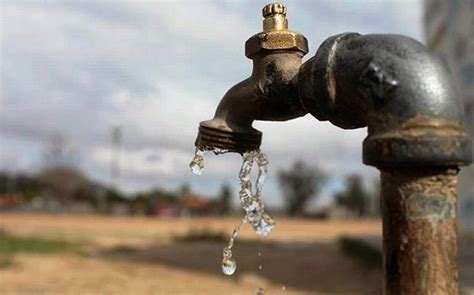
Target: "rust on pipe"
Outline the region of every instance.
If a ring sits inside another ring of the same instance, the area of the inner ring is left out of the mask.
[[[427,295],[437,294],[450,295],[459,294],[458,285],[457,256],[456,187],[458,169],[424,167],[410,168],[390,168],[381,170],[382,191],[383,239],[385,258],[384,262],[385,280],[385,294],[390,295],[400,294]]]

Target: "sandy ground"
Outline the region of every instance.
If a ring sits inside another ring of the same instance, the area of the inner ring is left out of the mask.
[[[284,219],[277,219],[277,227],[269,238],[261,239],[246,227],[236,244],[234,253],[239,268],[233,277],[224,276],[220,271],[221,252],[224,244],[217,242],[178,243],[173,241],[173,237],[197,229],[230,232],[238,222],[238,218],[218,219],[213,218],[183,219],[118,218],[89,216],[68,216],[1,214],[0,219],[0,228],[13,235],[33,237],[59,238],[80,243],[81,253],[51,254],[47,255],[29,254],[19,254],[14,257],[14,265],[0,270],[0,294],[254,294],[258,288],[264,288],[267,294],[380,294],[381,274],[379,270],[367,271],[354,261],[345,257],[334,242],[336,238],[345,235],[368,236],[379,236],[381,229],[378,221],[334,222],[319,222]]]
[[[252,294],[261,286],[265,287],[268,294],[279,294],[283,293],[281,286],[274,286],[257,277],[249,277],[236,281],[214,275],[182,270],[160,265],[153,265],[125,262],[114,262],[69,255],[38,256],[34,255],[22,255],[17,258],[17,266],[10,270],[0,272],[0,289],[2,294]],[[302,294],[289,290],[285,290],[283,294]]]
[[[167,241],[177,235],[183,234],[191,230],[207,229],[207,230],[230,233],[240,220],[238,217],[228,218],[187,218],[173,219],[112,217],[90,216],[44,215],[0,214],[0,227],[9,230],[14,230],[16,235],[33,236],[40,234],[45,237],[58,238],[74,241],[90,242],[107,245],[118,243],[147,243],[151,241]],[[377,221],[334,221],[322,222],[306,220],[297,220],[277,218],[277,227],[267,239],[273,241],[332,241],[341,236],[381,236],[381,224]],[[240,234],[240,238],[258,238],[247,225]]]

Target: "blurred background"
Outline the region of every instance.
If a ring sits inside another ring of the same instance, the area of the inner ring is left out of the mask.
[[[262,193],[267,207],[276,220],[277,228],[264,240],[245,227],[234,246],[238,267],[235,276],[225,277],[220,270],[222,250],[242,215],[238,201],[240,158],[238,154],[206,155],[203,176],[195,176],[189,170],[198,123],[213,116],[217,104],[227,89],[250,74],[251,61],[244,56],[244,42],[262,29],[261,9],[268,1],[2,1],[0,31],[0,285],[1,294],[41,293],[94,294],[249,294],[262,287],[270,294],[381,294],[382,276],[381,225],[379,217],[378,170],[362,165],[361,149],[366,129],[344,131],[326,122],[319,122],[310,115],[285,123],[255,122],[254,126],[264,133],[262,149],[269,157],[269,175]],[[286,1],[290,28],[305,35],[311,48],[305,60],[314,55],[321,41],[342,32],[405,34],[422,42],[444,58],[449,65],[465,106],[467,130],[473,133],[474,87],[474,1],[470,0],[344,1]],[[474,289],[474,172],[472,167],[461,171],[458,208],[460,225],[459,262],[461,288],[468,294]]]

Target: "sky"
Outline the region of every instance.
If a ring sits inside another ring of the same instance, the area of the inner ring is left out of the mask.
[[[48,152],[53,138],[61,138],[64,147],[74,155],[73,162],[90,178],[110,183],[110,163],[113,156],[111,140],[113,127],[120,126],[123,136],[120,157],[120,176],[114,181],[125,193],[160,187],[175,191],[185,182],[197,193],[209,196],[217,195],[223,183],[229,183],[237,195],[238,187],[237,177],[242,158],[236,154],[206,155],[204,174],[198,177],[190,173],[188,166],[194,152],[194,143],[199,122],[213,117],[218,102],[230,87],[250,75],[251,61],[244,56],[244,43],[252,35],[262,30],[261,8],[268,2],[258,1],[2,1],[0,31],[0,170],[14,172],[37,173],[45,166],[44,155]],[[278,206],[283,201],[276,177],[277,170],[288,169],[298,159],[319,167],[331,176],[322,193],[321,203],[328,202],[333,193],[343,188],[345,177],[353,172],[362,174],[369,188],[379,174],[376,169],[364,166],[361,161],[362,141],[366,135],[365,129],[346,131],[308,116],[287,122],[255,122],[253,126],[263,132],[262,151],[268,153],[270,174],[264,189],[264,197],[268,204]],[[421,0],[403,1],[346,1],[286,1],[290,29],[300,32],[308,38],[310,50],[304,60],[314,55],[319,45],[328,37],[343,32],[404,34],[424,42]]]

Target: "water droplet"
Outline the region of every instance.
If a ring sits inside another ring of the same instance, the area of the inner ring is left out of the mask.
[[[194,173],[196,175],[201,175],[204,167],[204,160],[203,156],[205,153],[205,151],[202,151],[198,149],[196,149],[195,155],[189,165],[190,168],[193,174]]]
[[[258,267],[259,270],[262,270],[263,268],[262,264],[261,266],[260,264]]]
[[[262,288],[258,288],[257,292],[256,290],[256,295],[264,295],[265,293],[264,289]]]
[[[259,212],[263,209],[262,206],[262,205],[258,199],[253,199],[245,205],[245,211],[249,213],[254,213],[254,214]]]
[[[256,157],[256,161],[259,167],[259,170],[256,183],[256,194],[260,196],[268,171],[267,164],[268,166],[268,160],[265,154],[261,153]]]
[[[223,154],[228,152],[228,150],[224,149],[215,148],[211,151],[216,155]]]
[[[243,187],[239,193],[239,194],[241,201],[242,206],[246,207],[247,206],[246,204],[252,201],[252,193],[251,188],[247,187]]]
[[[256,161],[259,166],[267,166],[268,164],[268,160],[267,156],[263,153],[259,153],[256,158]]]
[[[281,290],[282,288],[282,291],[284,291],[286,290],[286,286],[282,286]]]
[[[233,275],[237,267],[236,262],[234,258],[230,257],[231,258],[223,259],[222,264],[222,269],[223,273],[230,276],[231,275]]]
[[[260,252],[259,251],[257,255],[259,256],[262,256],[262,253]]]
[[[259,234],[263,236],[268,236],[272,230],[275,226],[275,222],[274,221],[267,213],[263,213],[259,223],[258,224],[254,226],[255,231]]]
[[[191,166],[190,164],[191,171],[196,175],[201,175],[202,173],[202,169],[203,167],[197,164],[192,164]]]

